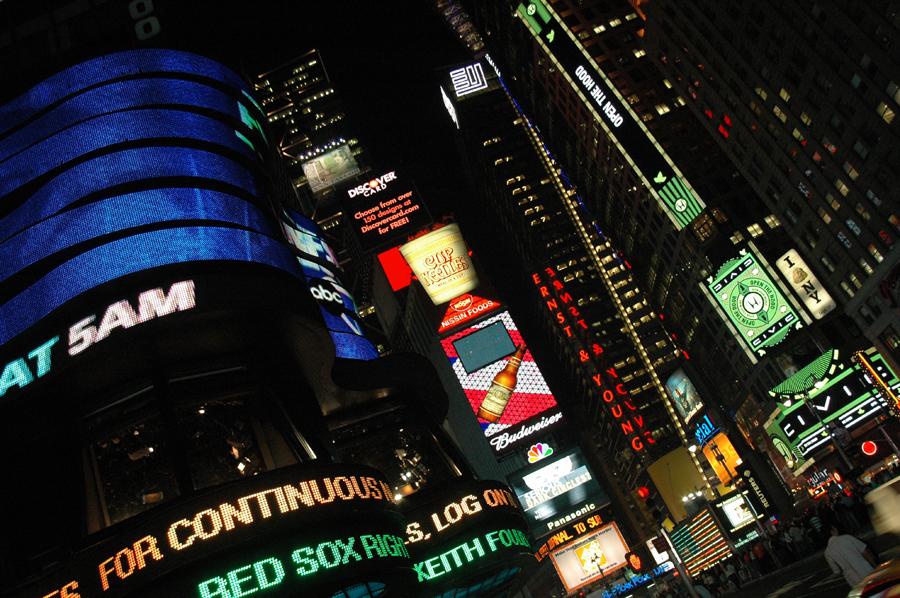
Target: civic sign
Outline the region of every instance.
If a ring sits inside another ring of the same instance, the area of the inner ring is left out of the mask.
[[[867,377],[872,375],[857,362],[844,363],[837,350],[829,350],[769,392],[781,404],[765,428],[780,452],[786,449],[798,458],[810,456],[813,451],[829,442],[833,434],[832,428],[839,426],[850,431],[873,419],[877,414],[885,412],[888,406],[887,399]],[[900,388],[900,380],[873,347],[864,352],[867,362],[883,381],[885,388],[896,394]]]
[[[701,212],[705,205],[612,83],[550,4],[544,0],[529,0],[518,5],[517,14],[567,81],[611,139],[626,156],[645,185],[652,193],[677,230],[687,227]]]
[[[707,287],[724,316],[737,328],[738,336],[755,356],[764,356],[769,348],[781,342],[794,330],[802,327],[802,321],[793,307],[781,292],[759,259],[750,250],[742,250],[739,256],[723,264],[714,276],[708,278]]]
[[[796,294],[803,302],[806,307],[816,319],[820,319],[837,307],[834,301],[795,249],[791,249],[779,258],[776,263],[778,268],[790,285]]]

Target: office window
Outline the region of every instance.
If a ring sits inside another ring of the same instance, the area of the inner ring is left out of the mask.
[[[781,88],[779,95],[784,102],[789,102],[791,98],[791,94],[784,88]]]
[[[834,184],[835,188],[845,197],[849,194],[849,189],[847,185],[840,179],[835,179]]]
[[[892,98],[895,103],[900,104],[900,88],[897,84],[892,81],[890,81],[887,86],[886,89],[887,94]]]
[[[880,102],[876,108],[876,112],[882,117],[885,122],[889,124],[893,121],[895,114],[894,110],[888,104],[884,102]]]
[[[757,222],[747,227],[747,230],[751,237],[756,238],[763,234],[763,229]]]
[[[807,126],[811,126],[812,120],[806,112],[802,112],[800,116],[800,119],[803,124]]]
[[[776,116],[782,123],[786,123],[787,115],[778,105],[774,105],[772,111]]]
[[[874,272],[874,270],[868,262],[863,258],[859,258],[858,262],[860,266],[867,275],[871,276]]]

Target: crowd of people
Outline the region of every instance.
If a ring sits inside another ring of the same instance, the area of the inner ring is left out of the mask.
[[[766,526],[766,537],[758,537],[742,546],[735,555],[702,572],[693,579],[694,588],[699,598],[713,598],[735,592],[745,585],[780,568],[804,559],[826,549],[830,542],[836,546],[832,551],[840,550],[852,558],[859,541],[857,537],[869,524],[868,513],[863,497],[866,488],[857,488],[852,494],[838,492],[820,499],[801,514],[788,521],[777,523],[768,522]],[[681,584],[663,584],[656,595],[663,598],[675,598],[686,594]],[[826,558],[834,571],[843,573],[849,584],[853,585],[857,575],[856,571],[847,572],[848,566],[835,564],[831,558]],[[867,548],[863,542],[858,551],[862,558]],[[864,558],[867,563],[874,556],[870,550]],[[842,538],[836,543],[831,539],[835,537]],[[861,564],[859,570],[866,570]]]

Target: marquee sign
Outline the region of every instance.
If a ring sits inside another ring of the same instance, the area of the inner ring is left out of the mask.
[[[402,518],[394,505],[392,489],[379,473],[362,466],[308,463],[263,473],[174,504],[159,506],[137,522],[126,526],[112,538],[89,547],[18,595],[53,595],[64,587],[73,596],[123,596],[153,585],[160,577],[167,584],[176,570],[178,579],[174,584],[196,596],[233,596],[234,587],[264,589],[289,584],[304,588],[339,565],[354,567],[368,561],[391,570],[409,570],[410,558],[402,537]],[[204,560],[215,554],[213,562]]]
[[[770,276],[762,262],[750,251],[745,249],[740,251],[740,256],[723,264],[714,276],[709,276],[707,287],[720,311],[737,329],[739,338],[755,356],[765,355],[768,349],[783,341],[793,330],[801,328],[803,324],[798,314]]]
[[[611,139],[630,161],[644,184],[652,193],[677,230],[687,227],[701,212],[705,205],[628,104],[550,4],[544,0],[529,0],[518,5],[517,14],[589,110]]]

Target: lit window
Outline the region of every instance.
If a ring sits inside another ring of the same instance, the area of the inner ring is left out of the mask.
[[[830,215],[824,208],[818,206],[817,211],[822,221],[829,225],[832,219]]]
[[[874,272],[874,270],[868,262],[863,258],[859,258],[859,264],[860,266],[866,274],[871,276]]]
[[[847,196],[849,189],[845,183],[840,179],[835,179],[834,185],[843,196]]]
[[[765,217],[765,221],[769,228],[774,229],[780,226],[780,222],[776,216],[772,214]]]
[[[663,103],[664,104],[657,104],[655,107],[658,114],[661,115],[665,114],[671,111],[668,105]]]
[[[635,19],[636,17],[637,19],[637,14],[635,13],[630,13],[625,17],[626,21],[630,21]]]
[[[889,124],[893,121],[895,114],[894,110],[890,106],[884,102],[880,102],[876,109],[877,113],[882,117],[885,122]]]
[[[594,33],[598,34],[602,33],[606,31],[606,26],[602,24],[595,26],[594,29]]]
[[[859,176],[859,172],[857,170],[852,164],[847,161],[843,165],[844,170],[852,180],[856,180]]]
[[[804,125],[809,126],[811,125],[812,121],[812,120],[807,113],[803,112],[802,114],[801,112],[800,118]]]
[[[672,89],[672,87],[673,87],[671,83],[668,79],[664,79],[663,82],[667,89]]]
[[[835,212],[839,211],[841,207],[840,201],[835,198],[831,193],[827,193],[825,198],[829,203],[832,208]]]
[[[889,96],[893,99],[895,103],[900,104],[900,88],[897,84],[892,81],[890,81],[887,86],[886,91]]]
[[[868,244],[868,250],[870,254],[876,261],[876,262],[880,263],[884,260],[883,256],[874,244]]]
[[[835,154],[837,151],[837,147],[833,144],[830,141],[827,137],[822,137],[822,143],[823,147],[832,154]]]
[[[633,49],[633,54],[636,58],[640,58],[646,55],[646,53],[643,49],[639,49],[635,48],[637,49]]]
[[[855,73],[851,79],[851,86],[858,89],[861,82],[861,78],[860,75]]]
[[[849,276],[850,280],[853,284],[856,289],[858,289],[862,287],[862,283],[856,275],[855,273],[851,273]]]
[[[636,94],[632,94],[627,97],[627,101],[630,105],[634,105],[638,103],[640,100],[639,101],[639,96]]]
[[[787,115],[779,106],[775,105],[773,108],[773,112],[779,120],[783,123],[785,123],[787,119]]]
[[[747,227],[748,233],[754,238],[758,237],[763,234],[763,229],[759,224],[755,223]]]
[[[686,101],[683,97],[679,96],[673,101],[680,106],[684,106],[686,105]]]
[[[612,28],[616,27],[622,24],[622,20],[617,18],[610,21],[609,22],[609,26]]]
[[[765,89],[760,87],[756,87],[755,90],[757,94],[761,99],[766,100],[767,98],[767,93]]]
[[[796,128],[794,128],[792,133],[793,137],[803,145],[805,146],[806,144],[806,140],[804,135]]]
[[[820,260],[823,265],[830,272],[835,272],[835,266],[831,260],[826,256],[822,256]]]
[[[731,242],[736,245],[743,241],[743,236],[740,231],[736,231],[730,238]]]
[[[781,88],[781,89],[779,93],[780,98],[786,102],[790,100],[791,96],[789,92],[784,88]]]
[[[846,281],[841,281],[840,285],[842,289],[848,296],[852,298],[853,297],[855,293],[854,292],[850,286]]]

